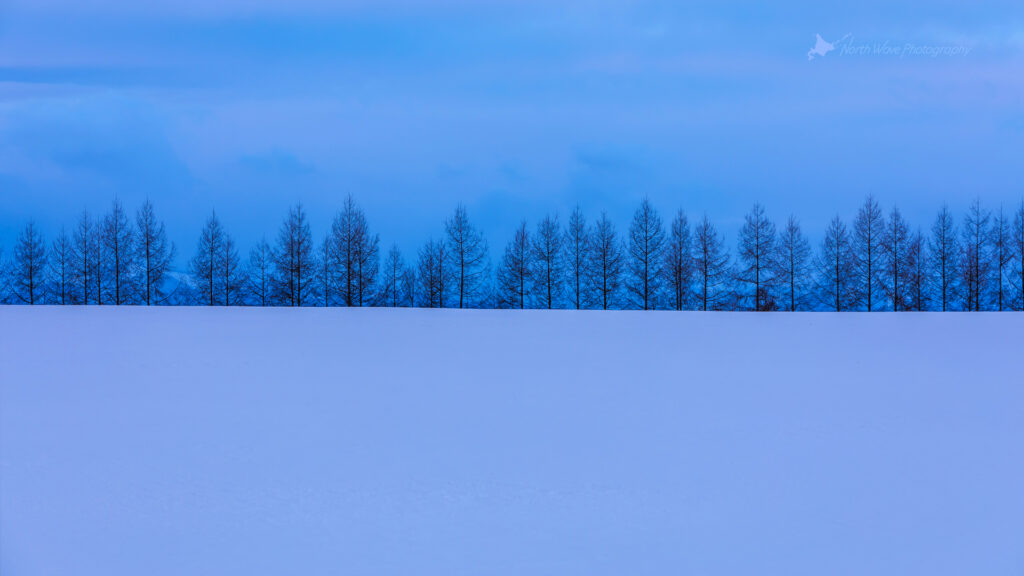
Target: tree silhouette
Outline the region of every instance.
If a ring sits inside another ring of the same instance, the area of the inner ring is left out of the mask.
[[[643,310],[656,309],[661,288],[664,240],[664,233],[660,216],[646,197],[634,214],[629,233],[628,256],[628,275],[626,285],[632,306]]]
[[[737,278],[741,285],[747,285],[748,308],[755,311],[771,310],[776,307],[772,293],[774,281],[774,272],[777,268],[775,257],[776,227],[767,217],[763,206],[759,203],[745,216],[745,221],[740,233],[740,240],[738,249],[739,267]]]
[[[831,221],[827,229],[815,262],[818,277],[817,290],[820,300],[826,309],[841,312],[853,309],[857,302],[857,291],[854,283],[856,279],[856,261],[853,251],[853,243],[847,227],[837,215]]]
[[[273,253],[274,272],[271,283],[273,298],[280,305],[293,307],[310,306],[315,304],[317,295],[315,282],[317,270],[311,233],[305,212],[301,205],[295,205],[289,212],[279,231],[277,245]]]
[[[706,215],[705,215],[695,229],[693,244],[693,253],[695,276],[695,296],[698,309],[704,311],[721,309],[729,296],[729,290],[728,283],[730,274],[729,265],[729,256],[717,231]]]
[[[676,214],[671,224],[667,243],[664,253],[664,263],[662,268],[665,278],[665,284],[667,288],[668,304],[671,308],[680,311],[688,308],[691,304],[692,298],[692,285],[694,273],[690,228],[686,214],[680,209]]]
[[[549,215],[540,221],[533,239],[531,250],[532,254],[531,258],[534,268],[532,273],[533,285],[533,299],[537,308],[546,309],[560,308],[563,294],[565,270],[563,256],[563,238],[557,215],[553,216]]]
[[[624,265],[622,252],[614,224],[609,220],[606,213],[602,212],[591,233],[591,248],[588,274],[591,287],[595,293],[597,303],[601,309],[607,310],[618,306],[622,274]]]
[[[860,209],[854,222],[852,244],[855,265],[854,269],[856,281],[854,285],[857,301],[869,311],[874,310],[882,291],[881,279],[883,250],[882,246],[885,225],[881,210],[873,196],[869,195]]]
[[[517,308],[522,309],[526,307],[529,294],[529,288],[532,284],[532,258],[531,241],[527,227],[527,223],[523,221],[516,229],[513,238],[506,247],[502,260],[498,269],[496,292],[498,308]]]
[[[450,263],[454,285],[453,296],[458,308],[470,308],[479,306],[485,297],[487,287],[487,278],[490,273],[488,259],[488,245],[481,232],[471,224],[465,207],[460,204],[445,225]]]
[[[944,205],[937,215],[931,230],[931,235],[928,246],[931,257],[929,264],[930,280],[933,285],[931,292],[935,294],[934,298],[940,306],[941,311],[949,310],[959,296],[957,271],[960,251],[954,219],[948,207]]]
[[[32,220],[30,221],[19,236],[15,244],[13,257],[9,274],[12,293],[16,301],[22,304],[32,305],[44,303],[44,282],[47,260],[45,241]]]

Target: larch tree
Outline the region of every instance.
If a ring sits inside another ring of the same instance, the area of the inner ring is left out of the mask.
[[[563,241],[567,274],[566,284],[569,307],[579,310],[590,306],[590,292],[588,288],[588,265],[590,257],[590,232],[587,226],[586,219],[580,207],[576,206],[570,215]]]
[[[380,304],[385,307],[403,307],[409,305],[410,296],[405,292],[411,287],[406,285],[405,281],[407,266],[403,257],[397,245],[392,245],[385,259],[382,274],[382,279],[379,292]]]
[[[165,303],[168,297],[164,287],[175,256],[175,245],[167,240],[164,223],[156,218],[152,203],[147,199],[137,211],[135,221],[135,245],[139,284],[139,301],[147,306]]]
[[[883,289],[891,304],[894,312],[908,309],[907,300],[907,287],[910,264],[908,260],[909,254],[910,232],[907,224],[898,208],[893,207],[885,226],[882,238],[882,248],[884,272],[882,283]]]
[[[97,305],[110,304],[109,296],[109,280],[110,272],[109,259],[106,250],[104,238],[104,225],[103,218],[99,218],[96,222],[93,228],[93,233],[94,237],[92,243],[94,247],[92,254],[93,284],[91,289],[94,293],[94,298]]]
[[[436,241],[432,238],[420,249],[417,267],[418,271],[418,280],[420,296],[418,300],[421,307],[434,308],[444,308],[448,303],[447,299],[448,293],[451,289],[451,273],[448,266],[448,252],[447,243],[443,241]]]
[[[9,303],[8,297],[9,290],[9,286],[7,268],[7,264],[4,258],[4,250],[2,245],[0,245],[0,304],[5,304]]]
[[[591,232],[591,248],[588,269],[588,277],[590,285],[595,297],[595,305],[604,310],[612,309],[618,307],[624,266],[622,249],[615,226],[608,218],[606,213],[602,212],[601,216],[595,223]]]
[[[804,235],[798,221],[791,215],[788,219],[785,229],[779,234],[777,245],[776,266],[775,275],[779,289],[783,298],[783,308],[788,311],[806,310],[809,304],[808,299],[808,289],[811,276],[812,252],[809,242]]]
[[[221,288],[221,280],[224,274],[223,269],[225,245],[225,233],[216,213],[212,213],[204,225],[199,238],[195,254],[190,263],[190,271],[194,281],[197,292],[197,303],[211,306],[223,304],[222,297],[224,293]]]
[[[741,229],[738,250],[739,267],[737,277],[739,284],[747,286],[745,291],[748,309],[756,311],[773,310],[777,308],[773,293],[775,277],[774,273],[777,268],[775,260],[776,252],[776,228],[773,222],[768,218],[762,205],[757,202],[747,216]]]
[[[15,244],[9,274],[10,288],[15,301],[24,304],[32,305],[44,303],[45,282],[47,259],[45,242],[34,222],[30,221],[20,234]]]
[[[360,306],[371,305],[376,301],[377,280],[380,266],[380,242],[378,234],[371,234],[367,226],[365,237],[365,241],[360,243],[357,255],[357,268],[356,272],[357,284],[357,293],[356,304]]]
[[[846,226],[838,215],[832,219],[827,228],[815,261],[818,298],[826,309],[838,312],[848,311],[854,308],[857,302],[856,275],[856,261],[853,251],[853,242]]]
[[[351,195],[346,198],[343,208],[335,217],[328,237],[325,257],[332,259],[328,268],[332,277],[327,283],[337,295],[337,299],[343,306],[356,307],[372,304],[375,298],[374,293],[379,266],[379,236],[371,233],[365,214]]]
[[[522,309],[526,307],[532,281],[532,256],[531,241],[526,222],[522,221],[516,229],[512,239],[506,246],[503,257],[497,271],[496,286],[496,303],[499,308],[517,308]]]
[[[246,286],[246,281],[244,275],[244,270],[241,266],[240,259],[233,238],[225,231],[223,235],[223,247],[220,253],[220,267],[221,278],[220,283],[223,294],[223,305],[228,306],[236,306],[244,304],[244,290]]]
[[[73,246],[71,240],[63,228],[51,244],[48,260],[48,282],[50,289],[50,303],[62,305],[68,305],[77,303],[76,295],[72,288],[74,271],[73,264]]]
[[[992,269],[992,258],[990,242],[990,228],[991,214],[983,208],[979,199],[975,199],[969,208],[961,229],[961,253],[959,266],[965,301],[965,309],[969,311],[980,311],[987,307],[987,297]]]
[[[563,236],[557,215],[553,216],[549,215],[539,222],[536,232],[533,237],[531,252],[531,259],[534,269],[532,273],[532,293],[535,307],[543,309],[561,308],[565,277],[565,272],[563,248]]]
[[[693,256],[695,276],[694,286],[696,307],[701,311],[718,310],[727,299],[729,295],[730,257],[724,246],[724,242],[707,216],[705,214],[701,221],[695,228],[693,238]]]
[[[473,308],[481,306],[486,299],[488,291],[487,280],[490,274],[489,251],[488,245],[482,233],[470,222],[467,211],[463,205],[459,205],[452,216],[445,223],[448,248],[449,267],[453,276],[453,307],[456,302],[458,308]]]
[[[86,305],[95,300],[95,294],[92,289],[95,282],[96,268],[99,250],[95,232],[95,226],[87,211],[83,211],[79,219],[72,238],[72,280],[73,292],[81,297],[76,301]]]
[[[907,272],[905,296],[906,310],[915,311],[924,311],[929,308],[930,302],[928,287],[928,258],[926,242],[922,232],[919,230],[909,236],[907,255]]]
[[[253,305],[263,307],[272,305],[272,280],[274,259],[272,250],[265,237],[250,250],[248,263],[245,274],[246,282],[246,294],[248,302]]]
[[[1011,232],[1011,243],[1014,260],[1011,272],[1011,284],[1013,287],[1015,305],[1015,309],[1024,311],[1024,201],[1022,201],[1015,215]]]
[[[873,195],[869,195],[859,210],[854,223],[852,240],[855,268],[855,289],[858,303],[868,311],[872,311],[876,308],[883,293],[882,275],[883,271],[883,245],[885,225],[883,214]]]
[[[994,220],[991,232],[991,247],[994,272],[992,280],[995,284],[992,293],[993,307],[998,311],[1003,311],[1009,306],[1012,289],[1008,285],[1008,281],[1011,276],[1011,269],[1013,256],[1011,224],[1001,205]]]
[[[689,308],[693,300],[692,287],[694,272],[691,241],[691,232],[687,217],[684,211],[679,209],[670,224],[668,239],[664,252],[664,261],[662,269],[665,279],[665,284],[669,307],[678,311],[684,310]]]
[[[321,244],[320,253],[318,279],[320,283],[320,295],[324,307],[330,307],[334,305],[334,283],[335,275],[333,266],[334,262],[332,257],[332,238],[329,232]]]
[[[932,226],[928,246],[930,256],[928,269],[929,273],[928,278],[932,287],[930,291],[936,304],[941,311],[951,310],[959,296],[958,285],[958,264],[960,251],[954,217],[948,207],[944,205],[940,210]]]
[[[306,214],[301,205],[297,205],[291,208],[279,232],[276,248],[273,252],[273,272],[271,286],[274,301],[283,306],[298,307],[315,305],[317,297],[317,287],[316,282],[317,266],[312,237]]]
[[[416,304],[415,295],[416,297],[416,273],[412,266],[406,265],[403,271],[401,282],[402,290],[402,296],[405,302],[403,305],[407,307],[414,307]]]
[[[108,288],[109,292],[108,300],[115,305],[128,304],[132,302],[136,291],[134,284],[137,270],[136,261],[135,234],[121,202],[115,198],[109,213],[103,218],[100,235],[101,241],[100,247],[104,255],[104,268],[108,271],[109,277]]]
[[[660,215],[648,199],[644,198],[634,214],[629,232],[626,290],[632,307],[644,310],[651,310],[657,308],[661,290],[665,236]]]

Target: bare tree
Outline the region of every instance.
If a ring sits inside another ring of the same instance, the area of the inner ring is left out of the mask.
[[[92,254],[93,258],[93,278],[94,282],[92,288],[94,292],[96,305],[110,304],[109,291],[110,271],[109,260],[104,243],[103,236],[104,232],[103,225],[103,218],[97,220],[96,225],[93,230],[94,237],[93,242],[95,249]]]
[[[695,229],[693,241],[693,253],[695,276],[695,292],[697,308],[704,311],[720,309],[729,296],[730,259],[722,240],[708,217],[705,215]]]
[[[316,281],[317,265],[315,259],[312,237],[305,212],[301,205],[297,205],[290,209],[288,215],[279,232],[277,246],[273,253],[274,272],[271,283],[273,299],[282,305],[296,307],[313,305],[316,301]]]
[[[451,218],[446,221],[445,225],[448,247],[449,265],[453,275],[453,298],[457,300],[459,309],[476,307],[483,303],[487,293],[487,279],[490,273],[488,258],[488,245],[481,232],[471,224],[465,206],[459,205]]]
[[[265,238],[250,250],[246,274],[248,301],[254,305],[264,307],[272,305],[272,267],[274,263],[273,253]]]
[[[15,244],[13,257],[10,268],[10,275],[11,291],[16,301],[25,304],[32,305],[44,303],[45,275],[47,259],[45,241],[31,220],[20,234]]]
[[[882,249],[884,270],[883,289],[892,304],[892,311],[907,310],[907,287],[910,264],[908,260],[908,256],[910,237],[909,229],[898,208],[894,207],[887,222],[882,237]]]
[[[810,280],[810,271],[812,255],[810,244],[803,234],[799,223],[792,214],[787,221],[786,227],[779,236],[777,245],[776,268],[775,274],[778,285],[783,292],[784,298],[784,309],[788,311],[806,310],[808,306],[808,287]]]
[[[513,238],[506,247],[503,258],[497,272],[497,284],[496,288],[497,306],[501,308],[517,308],[522,309],[526,307],[530,287],[532,283],[532,258],[531,241],[527,227],[527,223],[523,221],[516,230]]]
[[[73,248],[71,240],[63,229],[51,245],[48,260],[49,265],[48,278],[51,293],[50,300],[53,304],[68,305],[77,303],[73,289]]]
[[[818,278],[818,295],[822,303],[827,309],[839,312],[850,310],[856,305],[857,298],[854,284],[856,266],[852,241],[846,226],[838,215],[832,219],[827,229],[815,262]]]
[[[985,294],[988,289],[992,263],[990,241],[990,213],[981,206],[980,199],[975,199],[969,208],[961,230],[962,237],[960,267],[960,274],[965,293],[965,308],[969,311],[981,311],[987,304]]]
[[[434,308],[444,308],[446,304],[446,299],[451,288],[451,272],[448,266],[448,251],[447,244],[443,241],[437,241],[430,239],[419,252],[418,269],[418,278],[420,293],[419,303],[421,307]]]
[[[537,308],[550,309],[561,307],[565,270],[563,258],[563,239],[557,215],[553,216],[549,215],[540,221],[532,245],[532,261],[534,268],[532,275],[533,283],[533,299]]]
[[[93,222],[87,211],[83,211],[74,232],[72,247],[73,291],[81,295],[80,303],[88,305],[91,299],[95,301],[95,294],[92,290],[95,279],[99,249]]]
[[[623,255],[617,233],[614,224],[608,219],[607,214],[603,212],[591,231],[591,247],[588,271],[589,281],[595,295],[597,305],[604,311],[618,306],[623,268]]]
[[[225,231],[223,237],[223,247],[220,253],[221,288],[223,292],[223,305],[228,306],[236,306],[244,304],[244,290],[246,282],[238,253],[233,238]]]
[[[416,271],[410,266],[405,266],[403,271],[401,283],[402,289],[402,295],[405,300],[404,306],[413,307],[416,305],[415,297],[416,293]]]
[[[1011,233],[1011,241],[1012,251],[1014,255],[1014,263],[1011,275],[1012,279],[1011,284],[1015,286],[1014,291],[1015,309],[1024,311],[1024,201],[1022,201],[1015,215]]]
[[[376,300],[377,280],[380,265],[379,248],[380,242],[378,234],[371,234],[367,226],[363,236],[365,240],[360,243],[357,255],[357,268],[356,272],[357,284],[357,297],[356,302],[358,306],[370,305]]]
[[[926,245],[923,233],[919,230],[910,236],[907,253],[906,304],[906,309],[912,311],[923,311],[929,308],[929,294],[927,289],[928,267],[928,261]]]
[[[737,280],[748,287],[749,310],[758,311],[773,310],[777,308],[772,292],[774,287],[774,271],[778,268],[774,259],[775,255],[776,227],[767,216],[763,206],[757,202],[751,211],[746,215],[744,224],[741,230],[738,251],[740,266],[737,276]]]
[[[873,311],[882,293],[883,247],[885,223],[881,210],[873,195],[869,195],[858,212],[853,229],[853,249],[856,279],[855,286],[858,303],[869,311]]]
[[[234,241],[224,229],[214,212],[202,230],[195,255],[190,264],[191,272],[196,283],[198,304],[233,306],[243,304],[243,288],[246,284],[240,265],[240,261]]]
[[[344,306],[357,307],[370,304],[374,301],[374,292],[379,266],[379,236],[370,232],[365,214],[350,195],[346,199],[343,209],[334,219],[327,242],[325,257],[330,258],[331,262],[327,267],[331,272],[331,277],[327,283],[331,291],[338,294],[338,298]]]
[[[9,291],[8,271],[7,270],[8,266],[4,259],[4,253],[3,246],[0,244],[0,304],[5,304],[9,303],[8,295]]]
[[[688,309],[693,299],[692,288],[694,273],[690,228],[686,214],[680,209],[676,214],[671,224],[667,243],[664,253],[664,262],[662,268],[667,287],[668,305],[677,311]]]
[[[570,216],[563,241],[567,273],[568,298],[570,307],[577,309],[587,308],[590,303],[590,292],[588,288],[588,273],[587,268],[590,256],[590,233],[587,226],[585,217],[580,207],[576,206]]]
[[[948,207],[944,205],[938,214],[932,227],[928,248],[931,255],[929,266],[929,279],[934,288],[930,291],[935,294],[935,299],[940,306],[942,311],[950,310],[958,296],[957,265],[960,252],[954,219]]]
[[[115,306],[131,303],[133,295],[136,291],[133,282],[136,273],[135,248],[135,235],[123,206],[119,200],[115,198],[110,212],[104,218],[101,224],[100,238],[101,242],[100,247],[103,253],[103,268],[109,272],[108,298]]]
[[[644,198],[635,213],[629,230],[627,292],[632,307],[646,310],[657,308],[661,288],[664,241],[664,232],[660,216],[648,199]]]
[[[335,274],[333,268],[333,262],[331,256],[331,236],[329,233],[325,238],[321,245],[321,253],[319,262],[320,268],[318,275],[320,282],[320,294],[324,307],[329,307],[333,305],[333,287]]]
[[[380,293],[380,303],[386,307],[403,307],[409,305],[410,295],[406,292],[413,287],[406,284],[407,266],[397,245],[393,245],[386,256]]]
[[[991,246],[993,262],[995,287],[993,291],[993,298],[996,310],[1003,311],[1010,303],[1010,290],[1008,290],[1007,281],[1011,275],[1011,267],[1013,259],[1012,236],[1009,219],[1004,213],[1001,205],[995,217],[991,233]]]
[[[136,213],[136,231],[135,238],[136,260],[138,264],[141,302],[147,306],[165,302],[168,296],[163,288],[175,255],[175,246],[167,240],[164,224],[156,219],[152,203],[147,199]]]
[[[222,275],[223,259],[222,255],[225,249],[225,234],[219,220],[214,211],[207,221],[200,235],[195,254],[190,264],[190,270],[196,284],[198,303],[212,306],[224,303],[220,299],[222,292],[218,285]]]

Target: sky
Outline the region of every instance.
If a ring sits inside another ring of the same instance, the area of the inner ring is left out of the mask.
[[[19,229],[32,218],[50,238],[84,210],[105,211],[116,196],[132,210],[149,197],[178,247],[179,265],[192,253],[201,224],[214,209],[244,250],[264,235],[273,238],[290,204],[304,204],[316,236],[321,237],[347,194],[355,196],[386,246],[395,241],[407,253],[443,231],[443,221],[460,202],[487,234],[495,256],[518,223],[581,206],[592,219],[604,209],[622,227],[645,195],[667,215],[682,207],[694,218],[706,212],[733,242],[744,213],[757,201],[780,223],[792,213],[815,239],[836,213],[850,220],[866,194],[874,193],[887,210],[897,204],[912,222],[925,228],[943,202],[959,211],[977,196],[989,207],[1016,206],[1024,196],[1024,5],[1018,1],[970,2],[933,1],[779,2],[756,6],[734,1],[478,0],[206,0],[5,0],[0,6],[0,246],[10,247]]]

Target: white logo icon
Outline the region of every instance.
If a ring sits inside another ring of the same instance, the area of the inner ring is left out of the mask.
[[[834,43],[828,42],[822,38],[820,34],[816,34],[816,43],[809,51],[807,55],[809,60],[813,60],[816,57],[824,57],[827,53],[832,51],[835,49],[835,45],[841,42],[847,38],[849,34],[846,35],[838,41]]]

